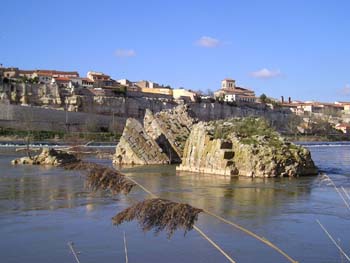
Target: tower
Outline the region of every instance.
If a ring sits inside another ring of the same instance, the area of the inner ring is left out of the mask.
[[[235,80],[227,78],[223,80],[222,79],[221,85],[221,89],[235,89],[236,85],[235,87]]]

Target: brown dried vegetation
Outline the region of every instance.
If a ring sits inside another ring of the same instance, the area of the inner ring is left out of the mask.
[[[113,194],[117,194],[121,193],[128,194],[135,185],[135,184],[129,181],[124,175],[112,168],[101,165],[95,163],[87,162],[79,161],[81,162],[72,163],[62,166],[66,169],[71,170],[86,170],[87,172],[86,184],[90,189],[94,191],[101,190],[110,190]]]
[[[187,204],[174,202],[165,199],[157,198],[145,200],[127,208],[112,218],[114,225],[119,225],[126,221],[128,222],[136,219],[144,232],[153,229],[156,234],[164,230],[167,231],[168,237],[169,239],[178,228],[184,228],[185,234],[193,228],[195,222],[198,218],[198,214],[204,210],[195,208]]]

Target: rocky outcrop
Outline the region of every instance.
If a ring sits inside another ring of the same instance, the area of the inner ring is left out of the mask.
[[[113,160],[114,164],[140,164],[138,165],[150,164],[180,163],[186,141],[190,133],[190,129],[195,121],[196,121],[187,105],[181,105],[171,110],[164,110],[158,113],[154,114],[149,110],[146,110],[144,121],[144,127],[135,119],[130,118],[128,119],[119,143],[118,143]]]
[[[116,152],[113,159],[113,163],[117,165],[124,164],[140,165],[151,164],[166,164],[170,162],[169,158],[167,156],[154,140],[147,134],[145,130],[142,126],[140,122],[133,118],[129,118],[126,123],[124,130],[116,149]]]
[[[270,128],[264,120],[255,118],[247,118],[245,119],[234,119],[223,121],[201,122],[193,126],[185,147],[181,165],[176,169],[182,171],[186,171],[234,176],[263,177],[276,177],[293,176],[312,175],[317,174],[317,169],[312,161],[310,153],[307,149],[288,142],[276,132]]]
[[[38,165],[48,165],[59,166],[65,164],[77,162],[78,160],[75,156],[66,152],[58,150],[56,150],[52,148],[44,148],[40,154],[32,157],[33,158],[27,157],[23,157],[12,161],[12,164],[17,165],[17,164]]]
[[[187,105],[181,105],[169,110],[164,110],[155,114],[153,114],[150,110],[146,109],[144,120],[144,127],[147,134],[161,147],[163,151],[168,157],[172,163],[180,163],[186,141],[190,133],[190,130],[195,121],[195,118],[193,118],[193,113],[189,109]]]

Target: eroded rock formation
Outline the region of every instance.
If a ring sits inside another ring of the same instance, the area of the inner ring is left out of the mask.
[[[124,129],[123,134],[117,147],[115,156],[114,157],[114,163],[135,164],[152,164],[175,163],[180,163],[186,141],[190,133],[190,130],[194,122],[196,121],[187,105],[181,105],[169,110],[165,110],[158,113],[154,114],[149,110],[146,110],[144,121],[144,129],[139,122],[134,119],[128,119],[126,126]]]
[[[193,126],[185,147],[181,165],[176,170],[206,173],[234,176],[263,177],[274,177],[293,176],[312,175],[317,174],[317,170],[311,158],[310,152],[304,148],[288,142],[276,132],[270,128],[264,120],[253,118],[248,118],[244,119],[234,119],[223,121],[201,122]]]
[[[113,163],[117,165],[124,164],[140,165],[151,164],[166,164],[170,162],[169,158],[167,156],[154,140],[147,134],[145,130],[142,126],[140,122],[133,118],[129,118],[126,123],[124,130],[116,149],[116,152],[114,156]]]
[[[73,155],[63,151],[52,149],[54,148],[44,148],[40,154],[32,157],[32,158],[28,157],[24,157],[16,159],[12,161],[12,164],[17,165],[17,164],[38,165],[48,165],[59,166],[63,164],[73,163],[78,161],[78,159]]]
[[[169,110],[164,110],[155,114],[153,114],[150,110],[146,110],[144,121],[144,127],[147,134],[160,146],[170,159],[172,163],[180,163],[186,141],[190,133],[190,129],[195,121],[193,115],[189,109],[187,105],[181,105]]]

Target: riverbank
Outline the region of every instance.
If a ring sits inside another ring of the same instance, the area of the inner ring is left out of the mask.
[[[27,143],[29,138],[29,143],[35,142],[39,142],[56,143],[72,145],[75,144],[85,144],[89,142],[103,142],[118,143],[121,134],[110,132],[73,132],[51,131],[42,130],[40,131],[33,131],[19,130],[8,128],[0,128],[0,142],[12,142]]]
[[[290,141],[297,142],[335,142],[350,141],[350,136],[349,134],[333,135],[292,135],[294,136],[288,135],[283,135],[282,133],[282,136],[286,138]]]

